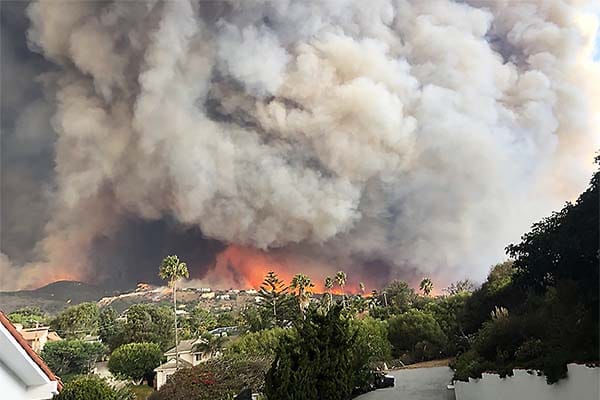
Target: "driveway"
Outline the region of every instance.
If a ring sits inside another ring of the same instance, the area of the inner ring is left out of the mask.
[[[447,390],[447,386],[452,380],[453,372],[449,367],[435,367],[431,368],[405,369],[390,372],[396,379],[394,388],[380,389],[355,398],[357,400],[454,400],[454,390]]]

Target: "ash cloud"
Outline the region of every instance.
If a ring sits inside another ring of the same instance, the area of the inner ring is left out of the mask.
[[[207,266],[221,243],[271,251],[295,259],[307,258],[363,276],[389,277],[431,275],[444,281],[466,277],[482,279],[490,264],[502,260],[504,246],[525,231],[530,224],[582,190],[591,176],[593,153],[598,147],[600,68],[592,59],[598,20],[583,3],[563,0],[515,1],[352,1],[239,1],[201,2],[184,0],[173,2],[34,2],[27,7],[29,49],[45,57],[44,109],[21,113],[26,132],[34,132],[35,119],[52,114],[52,140],[17,135],[53,156],[54,172],[40,180],[52,183],[48,196],[51,209],[27,224],[33,232],[44,226],[33,257],[24,262],[2,241],[4,286],[31,286],[60,272],[82,279],[94,279],[97,270],[110,271],[128,247],[116,237],[129,237],[130,230],[174,232],[156,225],[168,218],[171,225],[194,230],[199,249],[208,246]],[[127,256],[144,260],[155,251],[140,241]],[[154,271],[156,262],[138,264]],[[25,164],[17,170],[32,172]]]

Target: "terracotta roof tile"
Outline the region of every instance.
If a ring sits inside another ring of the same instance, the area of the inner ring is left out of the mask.
[[[59,392],[63,386],[60,378],[55,375],[37,353],[31,348],[27,342],[22,336],[16,329],[10,321],[2,311],[0,311],[0,321],[3,325],[15,339],[28,355],[40,368],[48,377],[52,381],[57,381],[57,386]]]

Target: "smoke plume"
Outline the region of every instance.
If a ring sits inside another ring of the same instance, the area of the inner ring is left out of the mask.
[[[35,158],[25,153],[2,178],[14,190],[32,193],[26,182],[40,182],[35,188],[39,219],[19,221],[37,233],[18,238],[34,248],[26,259],[17,257],[19,246],[8,246],[10,217],[4,217],[1,268],[4,288],[32,286],[61,277],[94,281],[113,279],[126,264],[125,281],[154,275],[161,256],[179,249],[188,255],[197,278],[234,285],[254,284],[269,262],[291,272],[307,270],[317,279],[343,268],[351,278],[376,285],[396,276],[412,280],[429,275],[443,283],[466,277],[482,279],[492,263],[503,260],[503,246],[516,239],[536,220],[578,194],[588,184],[595,150],[599,148],[600,67],[592,58],[598,19],[590,6],[578,1],[443,0],[229,1],[95,2],[40,1],[26,7],[28,49],[44,57],[33,74],[42,94],[32,97],[13,124],[4,147],[24,143],[53,160],[38,181],[19,178],[38,169]],[[15,195],[3,189],[4,203],[17,203]],[[3,74],[21,74],[19,64],[5,69]],[[3,95],[2,110],[9,106]]]

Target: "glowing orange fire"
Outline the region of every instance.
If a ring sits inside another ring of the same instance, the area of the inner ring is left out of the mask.
[[[324,283],[325,276],[331,276],[335,275],[336,268],[328,265],[324,265],[314,261],[304,260],[296,260],[288,256],[284,257],[277,254],[235,245],[231,245],[217,256],[215,266],[205,277],[206,281],[214,285],[227,286],[234,286],[240,288],[259,288],[268,272],[273,270],[288,286],[295,274],[302,273],[310,277],[314,285],[313,292],[325,292]],[[352,287],[349,281],[345,289],[346,293],[358,292],[357,288]],[[340,288],[336,286],[332,289],[333,293],[341,293]]]

